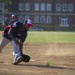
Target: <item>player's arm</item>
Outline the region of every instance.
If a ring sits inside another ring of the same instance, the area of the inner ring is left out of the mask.
[[[23,60],[26,64],[27,63],[30,61],[30,56],[23,53],[23,42],[24,41],[20,40],[19,47],[21,54],[22,58],[23,56]]]
[[[19,48],[21,52],[22,55],[23,53],[23,43],[24,43],[27,36],[27,33],[25,32],[23,33],[22,34],[22,35],[19,41]]]
[[[21,39],[19,42],[19,48],[22,56],[23,51],[22,53],[23,49],[23,41]]]
[[[19,44],[19,40],[14,37],[13,34],[14,31],[11,27],[8,32],[9,36],[14,40],[16,44]]]

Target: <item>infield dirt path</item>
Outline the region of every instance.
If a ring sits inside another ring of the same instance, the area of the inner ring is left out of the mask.
[[[10,44],[5,47],[0,55],[0,75],[75,75],[75,44],[54,44],[44,43],[44,44],[42,43],[38,44],[40,43],[26,43],[24,46],[24,50],[23,48],[24,53],[25,53],[31,56],[31,59],[29,63],[27,63],[21,62],[20,64],[16,65],[16,66],[12,64],[13,60],[13,58],[11,46]],[[48,61],[51,64],[49,65],[51,66],[47,67],[43,64]]]

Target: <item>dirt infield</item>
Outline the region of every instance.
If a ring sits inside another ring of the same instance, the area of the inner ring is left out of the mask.
[[[10,44],[5,47],[0,55],[0,75],[75,75],[75,44],[54,44],[44,43],[44,44],[42,43],[38,44],[40,43],[26,43],[24,46],[24,50],[23,48],[24,53],[25,53],[31,56],[31,59],[29,63],[26,63],[22,62],[18,65],[16,65],[16,66],[12,64],[13,60],[13,58],[11,46]],[[47,60],[50,64],[50,66],[48,67],[44,65]]]

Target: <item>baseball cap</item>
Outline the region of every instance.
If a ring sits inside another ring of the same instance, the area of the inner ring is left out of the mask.
[[[14,17],[16,15],[12,14],[11,17]]]
[[[25,24],[27,27],[31,27],[32,25],[32,21],[30,19],[26,19],[28,20],[25,20],[23,24]]]

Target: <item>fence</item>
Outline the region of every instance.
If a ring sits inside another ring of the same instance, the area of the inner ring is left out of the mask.
[[[75,31],[75,25],[73,25],[69,27],[61,27],[58,25],[49,25],[43,24],[45,25],[35,24],[35,26],[34,24],[32,28],[29,29],[33,31],[33,30],[36,31],[34,30],[39,31]]]
[[[69,27],[61,27],[57,25],[48,25],[44,24],[44,25],[37,24],[33,24],[33,27],[30,28],[29,31],[75,31],[75,25],[73,25]],[[0,30],[3,30],[5,26],[0,24]]]

